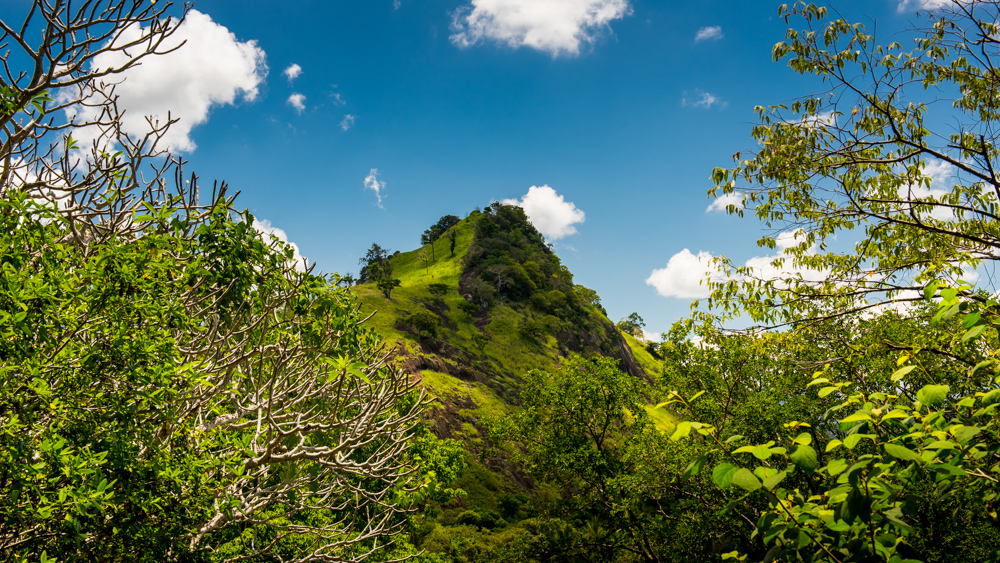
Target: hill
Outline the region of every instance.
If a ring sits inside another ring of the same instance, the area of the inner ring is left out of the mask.
[[[448,237],[442,236],[421,248],[391,255],[392,276],[401,282],[388,299],[372,282],[354,286],[365,315],[372,314],[369,324],[388,341],[399,345],[398,359],[407,372],[420,379],[433,400],[435,432],[442,437],[465,437],[479,416],[500,414],[519,405],[520,376],[533,369],[554,370],[561,359],[572,354],[588,355],[598,354],[617,359],[623,372],[651,381],[658,373],[657,364],[641,342],[617,330],[600,304],[599,296],[593,290],[573,283],[573,277],[519,208],[495,203],[481,211],[475,211],[452,227],[455,233],[454,254]],[[666,423],[665,412],[658,415]]]
[[[484,421],[507,416],[520,406],[521,377],[531,370],[555,371],[568,355],[613,357],[624,372],[650,385],[659,374],[659,365],[641,341],[618,330],[608,317],[596,292],[573,282],[573,277],[519,208],[495,203],[458,221],[434,238],[430,228],[420,249],[387,254],[393,277],[400,281],[387,297],[372,281],[354,286],[364,316],[372,315],[368,323],[389,342],[398,345],[397,362],[413,377],[418,378],[432,401],[426,423],[438,437],[460,440],[467,453],[457,485],[466,495],[446,506],[428,505],[410,530],[414,545],[446,560],[467,561],[494,552],[531,527],[537,508],[551,491],[537,490],[529,477],[488,446]],[[658,429],[666,431],[674,425],[670,414],[649,404],[646,408]]]

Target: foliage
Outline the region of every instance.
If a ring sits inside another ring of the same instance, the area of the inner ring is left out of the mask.
[[[645,323],[641,317],[637,312],[634,312],[623,318],[615,325],[619,330],[638,338],[643,338],[643,333],[642,329],[645,327]]]
[[[723,259],[721,264],[730,276],[744,279],[740,285],[716,278],[710,302],[729,314],[741,310],[761,322],[787,322],[870,309],[883,302],[910,303],[919,301],[922,288],[934,278],[955,281],[967,271],[998,257],[997,185],[994,164],[997,154],[997,105],[993,72],[996,63],[998,3],[976,0],[942,5],[939,19],[931,19],[926,28],[915,30],[914,48],[908,51],[898,42],[880,46],[862,24],[852,24],[840,19],[826,20],[826,9],[801,3],[781,9],[784,18],[800,17],[806,29],[789,29],[786,40],[774,46],[774,60],[786,59],[793,72],[818,77],[830,86],[825,95],[757,109],[761,122],[751,133],[762,148],[747,160],[738,152],[734,170],[715,169],[713,194],[741,195],[741,204],[729,207],[730,213],[750,212],[792,245],[774,261],[787,272],[775,281]],[[952,104],[934,101],[926,92],[941,90],[959,94]],[[840,252],[830,243],[842,234],[857,242],[851,251]],[[775,249],[777,236],[765,236],[758,244]],[[934,175],[952,176],[948,181],[934,181]]]
[[[738,490],[733,510],[754,513],[752,537],[766,552],[752,545],[727,554],[727,559],[779,561],[919,561],[994,560],[1000,557],[1000,536],[996,529],[999,372],[996,326],[1000,321],[1000,305],[990,293],[958,279],[997,256],[996,209],[1000,180],[995,173],[997,104],[992,80],[997,50],[998,2],[973,1],[951,4],[916,35],[914,51],[906,52],[898,42],[880,47],[862,25],[826,19],[826,9],[804,4],[782,9],[785,17],[802,17],[807,29],[791,31],[774,49],[775,59],[787,58],[794,71],[818,76],[832,85],[829,95],[758,110],[762,123],[752,131],[763,149],[731,170],[715,170],[713,193],[742,194],[742,204],[729,207],[732,214],[750,210],[769,227],[792,228],[777,236],[794,242],[772,265],[787,272],[774,280],[721,259],[727,278],[712,281],[711,305],[729,314],[742,312],[761,322],[791,324],[787,335],[750,334],[711,337],[712,356],[761,346],[770,357],[737,373],[717,373],[703,363],[702,387],[677,390],[665,404],[683,408],[691,419],[678,423],[671,437],[680,441],[698,435],[712,447],[692,462],[690,474],[708,473],[719,488]],[[784,396],[777,406],[754,400],[753,387],[783,373],[794,375],[779,386]],[[950,108],[923,97],[922,89],[953,89],[960,95]],[[659,348],[678,369],[689,370],[699,363],[680,359],[677,339]],[[838,235],[861,235],[852,252],[835,252],[828,243]],[[740,411],[756,404],[766,407],[757,425],[739,421]],[[949,187],[932,184],[932,167],[953,170]],[[952,133],[934,133],[928,127],[949,120]],[[778,237],[767,236],[759,244],[774,248]]]
[[[444,215],[437,222],[426,230],[421,237],[421,245],[433,244],[439,238],[460,222],[459,217],[452,215]]]
[[[705,556],[704,538],[692,559],[669,551],[680,551],[676,543],[671,548],[671,537],[689,536],[690,531],[683,520],[704,516],[703,529],[714,529],[711,513],[694,508],[696,498],[680,499],[672,489],[670,471],[681,471],[668,458],[683,464],[689,452],[673,446],[651,423],[644,407],[644,382],[620,371],[613,359],[596,356],[590,359],[568,358],[556,373],[533,371],[526,375],[522,395],[525,409],[506,419],[490,421],[490,437],[514,447],[513,459],[530,470],[536,478],[553,484],[561,491],[560,499],[546,509],[549,516],[565,519],[571,526],[562,528],[559,541],[534,545],[543,552],[533,554],[537,559],[627,561],[634,557],[644,561],[674,560],[698,561]],[[691,492],[705,487],[690,487]]]
[[[440,283],[432,283],[427,286],[428,291],[436,298],[440,299],[449,292],[452,288],[448,284]]]
[[[136,2],[37,3],[22,26],[0,26],[4,41],[22,52],[4,61],[0,194],[0,500],[0,552],[13,561],[58,560],[144,561],[365,559],[406,524],[405,516],[422,489],[432,486],[409,448],[425,401],[406,375],[391,367],[381,339],[362,327],[356,299],[333,279],[296,270],[292,248],[255,230],[251,214],[235,211],[225,185],[218,183],[205,203],[195,176],[185,181],[180,161],[158,149],[172,121],[150,121],[151,132],[137,139],[122,131],[113,75],[161,52],[163,42],[184,20]],[[58,124],[44,115],[83,103],[100,108],[100,121]],[[78,127],[89,127],[99,135],[100,145],[80,146],[68,134]],[[115,68],[92,69],[90,59],[109,52],[125,56]],[[34,61],[29,71],[18,72],[14,63],[22,55]],[[124,28],[140,30],[135,40],[119,43]]]
[[[421,338],[436,338],[438,334],[438,330],[441,326],[441,319],[432,312],[425,309],[421,309],[402,318],[401,321],[404,325],[408,326]]]

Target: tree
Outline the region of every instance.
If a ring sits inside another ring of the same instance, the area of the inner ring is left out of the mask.
[[[448,284],[438,282],[436,283],[432,283],[428,285],[428,290],[436,299],[441,300],[443,296],[447,294],[451,288]]]
[[[393,267],[387,250],[383,249],[377,244],[373,243],[371,247],[359,262],[363,266],[359,275],[359,283],[373,282],[386,298],[390,299],[393,290],[401,285],[400,280],[392,277]]]
[[[551,373],[534,370],[525,375],[521,395],[525,408],[512,416],[488,422],[489,436],[514,451],[513,460],[529,470],[534,478],[560,491],[560,498],[544,508],[551,525],[565,528],[556,541],[530,542],[526,547],[537,560],[648,561],[704,561],[707,553],[712,553],[710,536],[719,530],[714,514],[721,506],[706,506],[698,492],[714,492],[704,485],[686,485],[687,496],[679,495],[671,474],[682,472],[690,452],[689,444],[673,444],[652,425],[642,396],[650,390],[638,379],[619,371],[616,360],[597,356],[589,359],[567,358],[559,370]]]
[[[625,317],[624,317],[615,325],[619,330],[638,338],[642,338],[645,324],[641,317],[636,311]]]
[[[13,561],[90,559],[114,561],[225,560],[361,560],[402,528],[416,482],[416,461],[407,451],[425,401],[405,374],[389,366],[390,356],[374,333],[361,327],[356,298],[332,279],[296,270],[291,247],[255,231],[250,213],[237,212],[223,182],[203,201],[196,176],[183,179],[182,162],[157,148],[172,121],[150,122],[151,132],[138,140],[124,132],[114,94],[114,74],[159,53],[183,18],[166,18],[165,9],[122,0],[84,3],[34,2],[23,26],[0,25],[4,42],[20,53],[4,60],[0,193],[0,475],[0,551]],[[49,115],[81,103],[100,105],[100,118],[94,122],[58,124]],[[101,143],[78,148],[89,155],[79,160],[68,133],[84,126],[97,129]],[[127,55],[125,64],[97,71],[87,62],[108,51]],[[117,42],[125,28],[140,30],[141,39],[126,44]],[[33,61],[28,72],[14,71],[21,60]]]
[[[721,265],[731,278],[743,276],[743,285],[713,280],[711,302],[730,313],[741,307],[758,322],[784,322],[883,307],[888,302],[908,304],[922,300],[920,292],[934,278],[955,281],[985,262],[997,259],[1000,236],[995,205],[1000,186],[995,170],[998,112],[993,74],[998,43],[994,30],[997,1],[949,2],[925,28],[916,30],[915,49],[907,52],[899,42],[879,46],[863,25],[826,19],[826,9],[801,3],[782,11],[783,18],[800,17],[807,28],[787,32],[787,40],[774,46],[774,60],[787,59],[794,72],[817,76],[831,87],[824,95],[800,99],[788,104],[756,108],[762,122],[751,133],[763,148],[748,158],[737,152],[735,169],[715,169],[711,194],[738,198],[728,211],[740,215],[749,212],[794,244],[774,263],[788,272],[777,280],[761,280],[761,274],[723,260]],[[827,242],[841,234],[857,241],[851,252],[832,251]],[[925,92],[953,87],[959,96],[951,105],[933,99]],[[776,236],[766,236],[757,244],[775,249]],[[946,184],[933,178],[943,173],[952,179]],[[938,132],[927,128],[946,123]]]
[[[421,237],[421,245],[431,245],[431,251],[432,261],[434,258],[434,243],[453,226],[458,224],[460,220],[457,216],[451,215],[444,215],[437,222],[426,230]],[[454,241],[451,242],[452,256],[454,256]]]
[[[450,228],[445,235],[450,242],[449,247],[451,257],[455,257],[455,252],[458,230],[457,228]]]
[[[998,108],[995,83],[999,3],[976,0],[949,4],[916,33],[915,50],[906,53],[900,44],[878,45],[862,25],[827,19],[826,9],[804,4],[782,9],[784,17],[802,17],[806,29],[788,31],[787,40],[774,46],[775,59],[787,58],[794,71],[818,76],[832,86],[827,95],[758,110],[762,122],[752,132],[763,148],[731,170],[715,170],[713,192],[740,197],[729,212],[749,210],[793,245],[772,264],[787,271],[777,281],[720,260],[728,279],[712,281],[711,304],[728,314],[742,310],[763,323],[791,325],[793,339],[820,329],[821,353],[814,361],[810,383],[824,412],[788,419],[764,437],[729,436],[716,421],[705,422],[697,412],[703,393],[675,392],[668,403],[689,412],[692,419],[678,424],[673,439],[701,435],[714,447],[692,466],[709,468],[717,486],[738,488],[750,501],[768,503],[756,520],[754,534],[765,541],[769,561],[952,561],[962,549],[968,560],[995,558],[998,548],[993,505],[1000,494],[993,472],[997,453],[1000,367],[994,323],[1000,321],[1000,305],[992,293],[961,280],[966,272],[998,258],[997,206],[1000,182],[995,172]],[[826,243],[834,236],[861,236],[852,252],[833,252]],[[838,349],[825,341],[833,329],[849,335],[858,348]],[[937,88],[958,93],[952,105],[933,102],[923,91]],[[949,170],[952,181],[944,187],[934,183],[931,168]],[[728,559],[748,560],[748,552],[727,553]],[[941,537],[957,549],[937,551]],[[774,248],[778,237],[768,236],[759,243]],[[931,131],[936,123],[948,123],[949,132]],[[940,502],[950,502],[948,511],[936,511]]]
[[[381,247],[377,243],[373,243],[366,253],[367,254],[358,261],[362,267],[359,273],[358,280],[359,283],[368,283],[377,280],[380,276],[384,274],[390,259],[389,252]],[[391,274],[391,266],[388,266],[390,272]]]

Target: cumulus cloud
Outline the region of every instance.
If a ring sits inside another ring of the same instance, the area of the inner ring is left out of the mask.
[[[301,114],[305,108],[305,102],[306,98],[303,94],[299,93],[292,93],[287,100],[287,103],[295,109],[297,113]]]
[[[522,207],[533,226],[549,240],[557,240],[577,233],[575,224],[585,222],[585,213],[576,207],[575,203],[565,201],[564,196],[560,195],[552,188],[547,185],[540,186],[531,186],[528,191],[520,200],[514,199],[505,199],[501,203]]]
[[[611,22],[624,17],[632,12],[628,0],[471,0],[470,5],[459,8],[453,15],[451,40],[455,45],[464,48],[489,40],[516,48],[524,46],[548,53],[555,57],[561,54],[575,55],[579,53],[581,43],[592,43],[601,31],[609,28]]]
[[[382,208],[382,201],[383,195],[382,193],[386,186],[386,182],[378,180],[379,170],[376,168],[372,168],[364,181],[364,185],[366,189],[371,189],[375,194],[377,198],[377,203],[378,207]]]
[[[708,281],[723,282],[726,278],[713,262],[714,256],[708,252],[702,251],[695,255],[685,248],[670,258],[664,268],[654,269],[646,280],[646,284],[654,287],[659,295],[666,297],[674,297],[688,299],[701,299],[709,296]],[[828,272],[795,267],[792,263],[792,258],[784,254],[785,250],[801,242],[805,232],[800,229],[781,233],[774,238],[779,252],[775,255],[754,257],[747,260],[744,265],[751,270],[748,275],[756,279],[773,280],[799,278],[811,282],[819,282],[826,278]]]
[[[694,256],[687,247],[670,258],[664,268],[653,270],[650,275],[645,281],[647,285],[653,286],[659,295],[666,297],[674,297],[690,299],[706,298],[710,293],[706,282],[710,279],[722,279],[717,269],[712,263],[713,257],[710,253],[703,251]]]
[[[302,69],[300,65],[293,63],[284,70],[283,73],[286,77],[290,85],[302,72]]]
[[[293,251],[293,260],[295,267],[298,271],[304,271],[307,260],[300,254],[298,246],[294,243],[289,241],[287,234],[284,230],[276,227],[267,219],[254,218],[252,225],[253,228],[263,235],[266,242],[270,242],[270,237],[274,237],[291,247]]]
[[[934,10],[948,6],[958,2],[955,0],[898,0],[897,12],[901,13],[912,10],[917,10],[921,9],[928,10]]]
[[[642,334],[643,339],[648,342],[652,342],[656,343],[660,342],[662,337],[660,333],[647,331],[643,328],[641,328]]]
[[[346,131],[353,127],[354,123],[355,125],[356,117],[352,114],[346,114],[340,123],[340,127],[341,127],[343,131]]]
[[[701,90],[696,89],[690,96],[685,91],[682,98],[682,106],[687,107],[692,107],[704,109],[709,109],[716,106],[721,107],[726,107],[727,103],[715,95]]]
[[[251,102],[258,97],[258,87],[267,76],[266,53],[253,41],[239,42],[231,31],[197,10],[191,10],[184,21],[161,49],[165,50],[185,42],[174,51],[164,55],[145,57],[140,64],[129,69],[118,77],[125,80],[115,88],[120,109],[126,110],[122,122],[125,132],[138,136],[150,131],[146,116],[154,116],[162,122],[166,121],[168,114],[179,121],[170,128],[162,142],[174,151],[191,152],[197,147],[190,136],[192,129],[208,120],[210,110],[216,106],[236,103],[238,97]],[[102,69],[124,64],[128,56],[120,52],[106,52],[92,59],[91,68]],[[67,116],[79,122],[96,119],[101,109],[77,105],[67,110]],[[117,40],[121,43],[135,40],[148,34],[148,29],[134,25],[122,31]],[[97,131],[74,131],[74,139],[89,144],[97,139]],[[64,91],[56,96],[66,99],[73,94]]]
[[[697,42],[708,40],[718,40],[724,37],[721,27],[716,25],[717,26],[709,26],[700,28],[696,33],[695,40]]]
[[[743,198],[744,194],[735,190],[734,192],[720,195],[706,208],[706,212],[723,212],[727,211],[729,206],[734,206],[735,209],[740,210],[744,209]]]

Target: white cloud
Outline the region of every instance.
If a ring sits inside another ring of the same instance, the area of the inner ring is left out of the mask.
[[[644,328],[641,328],[642,336],[645,341],[650,342],[656,343],[660,342],[662,337],[661,333],[651,332],[646,331]]]
[[[398,10],[401,6],[401,0],[393,0],[393,6],[394,10]]]
[[[364,181],[364,185],[366,189],[371,189],[376,195],[378,203],[377,203],[380,208],[382,207],[382,193],[386,186],[386,182],[378,180],[379,170],[376,168],[372,168],[369,174]]]
[[[287,100],[287,103],[295,109],[297,113],[301,114],[305,108],[305,102],[306,98],[303,94],[299,93],[292,93]]]
[[[731,204],[733,206],[738,210],[744,209],[743,199],[744,195],[740,192],[736,191],[735,192],[724,194],[718,197],[706,208],[706,212],[725,212]]]
[[[699,29],[696,34],[695,39],[696,42],[707,40],[718,40],[724,38],[724,35],[720,26],[707,26]]]
[[[720,278],[718,271],[712,263],[713,257],[710,253],[702,251],[695,255],[686,248],[670,258],[664,268],[653,270],[646,280],[646,284],[654,287],[659,295],[666,297],[674,297],[690,299],[698,299],[707,297],[710,293],[706,281],[711,278],[716,279]]]
[[[921,9],[930,10],[934,10],[957,3],[956,0],[898,0],[897,12],[901,13],[912,10],[917,10]]]
[[[334,105],[341,106],[346,104],[342,97],[340,93],[333,92],[329,94],[329,95],[334,104]]]
[[[471,0],[471,4],[458,9],[453,15],[451,40],[455,45],[464,48],[489,40],[505,44],[513,48],[525,46],[557,56],[561,54],[578,55],[581,43],[592,43],[601,31],[609,28],[611,22],[624,17],[632,12],[628,0]]]
[[[290,85],[298,76],[300,76],[302,72],[301,66],[296,63],[293,63],[284,70],[283,73],[287,78]]]
[[[122,120],[125,132],[138,136],[150,131],[146,116],[154,116],[164,122],[168,115],[180,120],[170,128],[162,142],[175,151],[190,152],[197,147],[189,135],[194,127],[207,121],[211,107],[235,103],[238,97],[251,102],[258,96],[258,87],[267,76],[265,52],[253,41],[240,42],[227,28],[212,21],[209,16],[192,9],[184,21],[161,49],[165,50],[186,42],[169,54],[144,57],[140,64],[129,69],[117,77],[125,80],[115,88],[120,109],[126,110]],[[106,68],[123,64],[128,56],[120,52],[108,52],[94,57],[91,68]],[[78,122],[95,119],[101,109],[77,105],[67,111],[68,117]],[[117,40],[121,43],[135,40],[148,34],[148,29],[132,26],[123,30]],[[78,131],[73,134],[81,143],[88,144],[96,141],[96,132]],[[64,99],[72,93],[56,93]]]
[[[346,131],[353,127],[354,123],[355,125],[356,117],[352,114],[346,114],[343,119],[340,123],[340,127],[341,127],[343,131]]]
[[[661,296],[689,299],[701,299],[709,296],[708,281],[724,281],[726,277],[713,262],[714,257],[708,252],[702,251],[695,255],[686,248],[671,257],[664,268],[653,270],[646,280],[646,284],[654,287]],[[754,257],[747,260],[743,266],[750,268],[749,277],[765,280],[776,280],[792,278],[800,278],[809,282],[818,282],[825,279],[829,272],[804,269],[792,265],[792,257],[784,254],[784,251],[798,243],[804,234],[803,230],[798,230],[779,233],[774,239],[779,252],[775,255]],[[778,259],[784,259],[780,264],[774,264]]]
[[[557,240],[578,233],[573,225],[577,223],[583,223],[585,219],[585,213],[576,207],[574,203],[568,202],[552,188],[547,185],[540,186],[531,186],[526,194],[520,200],[514,199],[505,199],[501,203],[522,207],[534,227],[549,240]]]
[[[709,109],[714,106],[725,107],[729,104],[715,95],[701,90],[696,89],[690,97],[686,91],[682,98],[682,106],[687,107],[693,107],[705,109]]]
[[[295,267],[298,271],[304,271],[307,260],[301,256],[298,246],[294,243],[289,241],[287,234],[284,230],[273,226],[269,220],[265,219],[254,218],[252,227],[264,236],[265,242],[270,242],[270,235],[287,244],[293,249],[293,260]]]

